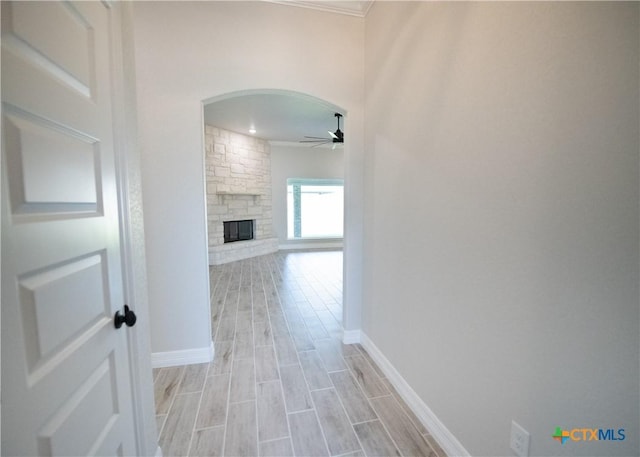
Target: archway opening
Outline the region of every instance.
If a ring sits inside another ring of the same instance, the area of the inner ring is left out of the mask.
[[[207,234],[210,269],[213,273],[211,286],[212,304],[221,302],[223,285],[215,282],[215,272],[227,271],[229,263],[280,252],[270,270],[261,269],[260,275],[269,270],[277,286],[283,286],[286,281],[281,275],[302,267],[314,269],[318,272],[337,259],[328,253],[339,251],[338,266],[328,268],[317,277],[326,284],[308,292],[304,298],[293,290],[277,291],[288,295],[284,300],[302,303],[298,310],[307,337],[321,336],[325,333],[341,337],[344,313],[342,285],[346,282],[342,244],[350,228],[344,224],[344,194],[340,193],[342,233],[320,236],[311,228],[303,232],[300,224],[317,225],[327,218],[317,217],[342,190],[345,178],[344,143],[332,141],[336,126],[336,112],[342,116],[348,114],[341,107],[316,97],[292,91],[267,89],[232,92],[203,101],[204,156],[207,186]],[[229,221],[252,222],[253,238],[234,243],[225,242],[225,227]],[[214,333],[227,330],[221,329],[222,309],[212,309]],[[325,263],[319,260],[307,261],[296,255],[303,250],[312,251],[324,257]],[[323,144],[302,142],[312,138],[330,140]],[[343,140],[348,143],[348,132],[344,132]],[[329,313],[336,318],[337,327],[330,318]],[[273,291],[268,288],[264,290],[267,295]],[[330,306],[322,306],[323,299]],[[300,342],[306,337],[300,334]]]

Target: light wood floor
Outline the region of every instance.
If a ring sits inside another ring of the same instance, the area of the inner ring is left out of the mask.
[[[311,252],[283,252],[210,268],[212,321],[216,355],[213,363],[154,369],[157,421],[163,456],[420,456],[445,457],[444,452],[412,413],[363,348],[359,345],[342,345],[341,338],[342,292],[342,251],[315,251]]]

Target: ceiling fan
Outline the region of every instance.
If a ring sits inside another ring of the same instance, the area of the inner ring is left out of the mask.
[[[344,134],[340,128],[340,119],[343,115],[339,113],[335,113],[334,115],[337,119],[338,129],[334,132],[328,131],[330,138],[326,138],[310,136],[305,136],[306,140],[301,140],[300,143],[314,143],[312,147],[317,147],[326,144],[333,143],[333,149],[335,149],[336,144],[343,143],[344,141]]]

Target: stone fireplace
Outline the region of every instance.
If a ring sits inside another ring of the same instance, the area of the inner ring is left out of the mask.
[[[270,154],[270,147],[267,141],[206,125],[205,130],[208,236],[209,265],[217,265],[278,251],[278,242],[273,232]],[[243,224],[243,236],[238,235],[232,242],[225,242],[225,228],[229,226],[224,222],[244,222],[251,221],[252,240],[245,236],[247,224]]]

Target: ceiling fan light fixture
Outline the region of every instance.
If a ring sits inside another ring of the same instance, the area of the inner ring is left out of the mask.
[[[300,143],[316,143],[311,147],[316,147],[324,144],[333,143],[333,148],[335,148],[335,144],[344,142],[344,134],[340,128],[340,119],[343,115],[339,113],[334,113],[334,115],[337,119],[338,128],[335,132],[327,131],[331,138],[323,138],[319,137],[305,136],[305,140],[300,141]]]
[[[344,139],[344,135],[342,131],[340,129],[340,120],[342,116],[343,115],[339,113],[335,113],[334,115],[337,119],[338,129],[334,132],[329,132],[333,140],[333,143],[343,143]]]

